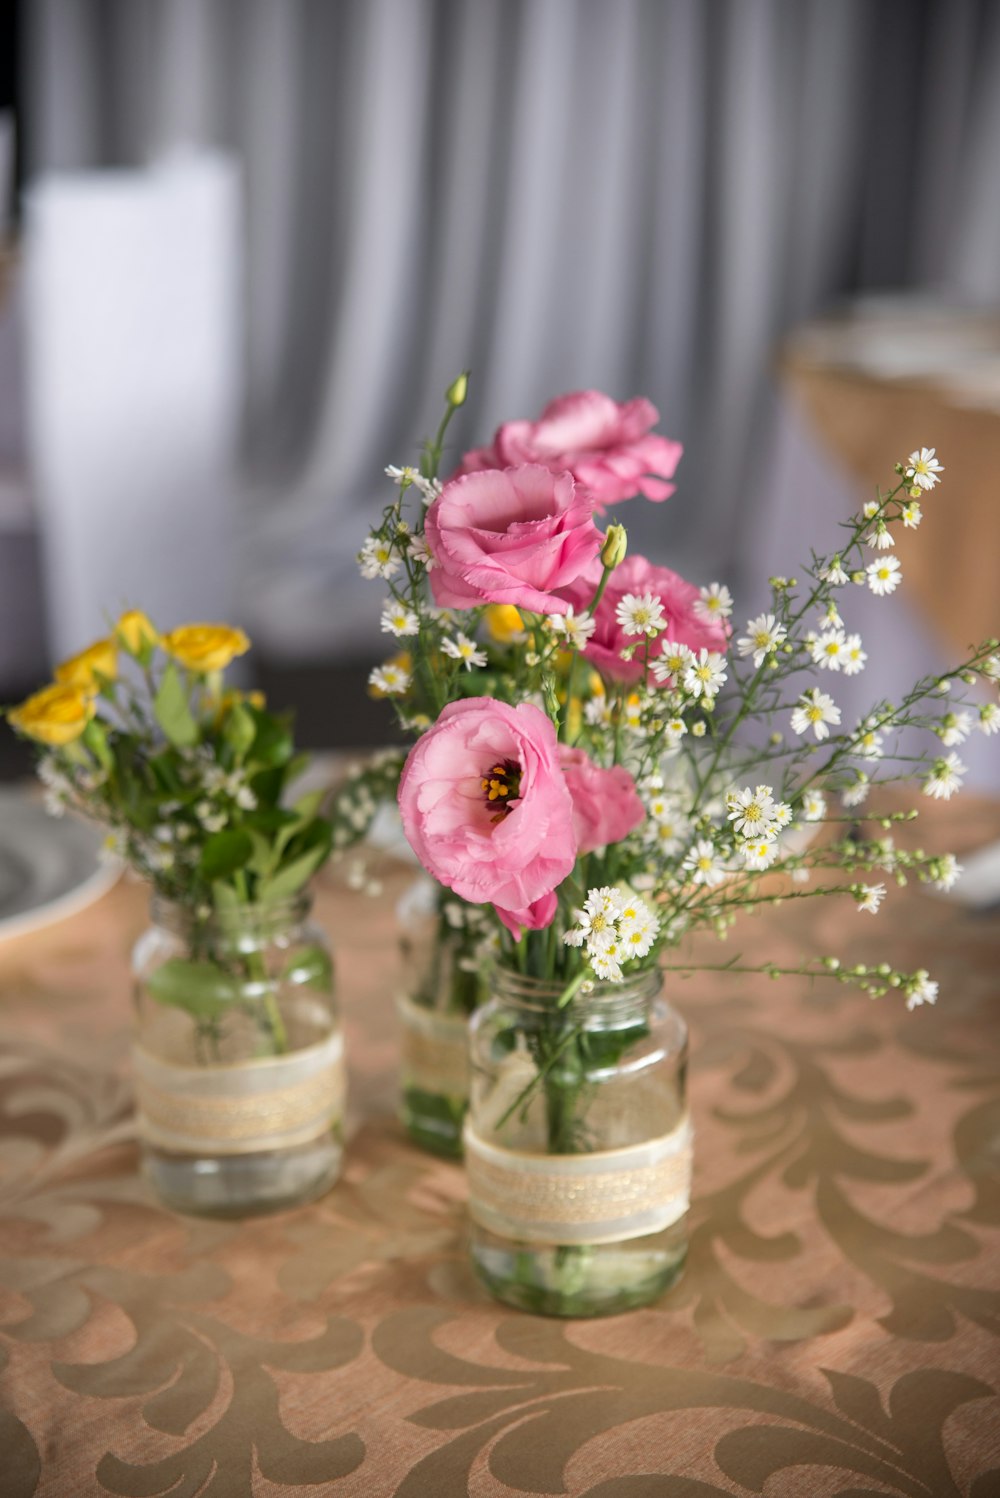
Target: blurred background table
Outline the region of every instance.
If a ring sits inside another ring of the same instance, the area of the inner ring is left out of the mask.
[[[801,402],[824,447],[871,497],[892,478],[893,465],[921,446],[934,446],[945,465],[945,487],[923,498],[923,520],[917,533],[906,537],[904,573],[911,595],[950,655],[998,632],[997,573],[1000,553],[1000,319],[910,296],[861,301],[847,314],[805,326],[785,344],[781,367],[787,385]]]
[[[878,919],[811,900],[749,923],[737,948],[752,962],[847,948],[854,960],[929,967],[942,984],[938,1008],[907,1014],[898,998],[706,975],[673,993],[693,1029],[692,1105],[698,1133],[691,1261],[680,1287],[658,1306],[609,1321],[558,1323],[501,1309],[476,1287],[465,1259],[463,1172],[412,1148],[395,1122],[394,901],[412,875],[387,865],[384,898],[374,901],[331,881],[319,891],[319,913],[336,939],[353,1082],[344,1179],[320,1202],[273,1217],[234,1224],[180,1217],[156,1205],[138,1176],[127,1069],[128,947],[146,921],[144,891],[124,881],[85,914],[0,946],[0,1485],[4,1498],[85,1498],[99,1494],[277,1498],[298,1490],[358,1498],[509,1498],[513,1494],[570,1494],[577,1498],[692,1498],[879,1493],[918,1498],[989,1498],[1000,1489],[1000,1191],[996,920],[912,888],[892,892]],[[929,810],[920,840],[964,852],[1000,832],[1000,805],[967,799]]]

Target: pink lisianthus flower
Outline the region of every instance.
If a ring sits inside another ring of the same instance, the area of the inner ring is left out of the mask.
[[[640,494],[656,502],[667,499],[675,490],[671,480],[684,449],[679,442],[651,433],[660,416],[654,404],[641,397],[621,404],[599,391],[589,390],[563,395],[548,404],[537,421],[518,420],[503,424],[497,431],[492,446],[467,452],[458,472],[467,473],[514,464],[539,463],[556,472],[567,470],[589,491],[599,511]]]
[[[649,646],[649,661],[657,660],[669,643],[681,643],[695,652],[703,648],[721,653],[726,650],[730,630],[724,618],[701,618],[696,608],[700,598],[699,588],[671,570],[654,564],[640,554],[631,554],[612,572],[594,617],[595,629],[583,654],[606,677],[626,682],[640,681],[644,670],[645,641],[626,633],[616,616],[617,607],[625,596],[650,594],[660,599],[667,626]],[[594,592],[581,585],[570,600],[578,611],[587,608]],[[638,647],[631,660],[622,660],[621,651],[629,645]]]
[[[562,767],[573,803],[573,819],[579,854],[585,854],[621,841],[645,819],[646,811],[638,794],[633,776],[622,766],[600,767],[581,749],[562,746],[560,753]]]
[[[469,608],[487,604],[508,604],[524,610],[551,615],[566,612],[566,603],[560,592],[581,579],[593,580],[592,594],[600,575],[599,553],[604,539],[594,523],[592,502],[568,473],[554,475],[539,464],[516,468],[487,470],[451,480],[427,511],[424,536],[436,564],[429,577],[438,606]]]
[[[554,727],[546,715],[530,703],[513,707],[486,696],[451,702],[410,751],[399,782],[398,797],[405,835],[424,867],[439,882],[470,903],[492,903],[518,920],[548,897],[572,869],[576,858],[572,800],[559,761],[559,748]]]
[[[521,910],[509,910],[498,906],[494,907],[497,915],[516,941],[520,940],[523,929],[537,930],[548,927],[554,919],[558,906],[557,894],[553,891]]]

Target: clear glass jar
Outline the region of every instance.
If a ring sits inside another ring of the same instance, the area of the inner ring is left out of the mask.
[[[153,898],[151,924],[133,949],[136,1025],[133,1053],[138,1128],[145,1174],[163,1202],[180,1211],[235,1217],[282,1208],[321,1194],[338,1177],[341,1161],[345,1083],[342,1034],[333,989],[333,966],[326,934],[308,920],[311,898],[301,895],[274,906],[237,906],[198,920],[189,909]]]
[[[405,981],[396,1005],[401,1025],[400,1120],[415,1142],[429,1151],[452,1158],[461,1158],[463,1125],[468,1103],[468,1018],[482,998],[481,959],[477,952],[483,937],[483,908],[467,905],[429,879],[417,881],[399,905],[400,951]]]
[[[680,1277],[686,1254],[691,1162],[691,1129],[686,1100],[687,1030],[682,1018],[663,1001],[661,972],[648,970],[616,985],[600,985],[559,1008],[560,986],[497,969],[491,979],[492,996],[470,1025],[471,1098],[464,1136],[469,1187],[472,1261],[480,1278],[498,1299],[530,1312],[575,1317],[614,1313],[653,1301]]]

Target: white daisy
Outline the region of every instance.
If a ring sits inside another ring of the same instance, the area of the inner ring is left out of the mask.
[[[667,621],[660,598],[650,592],[640,595],[626,593],[616,607],[616,619],[625,634],[631,636],[654,635],[666,627]]]
[[[642,899],[635,897],[624,899],[618,923],[623,960],[645,957],[649,953],[659,929],[659,921]]]
[[[845,808],[852,809],[863,804],[869,794],[870,786],[869,777],[864,772],[858,771],[854,782],[842,792],[841,801]]]
[[[884,883],[859,886],[858,892],[857,908],[859,912],[877,913],[886,893],[886,887]]]
[[[813,661],[822,668],[839,671],[846,657],[846,641],[843,629],[832,629],[816,637],[811,646],[811,653]]]
[[[940,476],[944,471],[943,467],[937,459],[935,448],[922,447],[910,454],[905,467],[905,475],[915,486],[927,491],[933,489],[939,481]]]
[[[613,719],[612,706],[604,695],[596,695],[587,701],[584,707],[584,718],[589,726],[600,727],[611,725]]]
[[[992,681],[1000,681],[1000,655],[995,654],[990,656],[981,664],[979,668],[982,674],[988,679]]]
[[[404,668],[392,662],[388,662],[384,665],[371,671],[368,680],[370,686],[387,695],[404,694],[410,686],[411,676]]]
[[[430,550],[424,535],[415,535],[410,539],[407,549],[407,554],[412,561],[423,567],[429,572],[437,566],[437,562]]]
[[[802,807],[803,820],[810,822],[814,822],[822,820],[826,816],[827,806],[826,800],[821,791],[814,789],[807,789],[803,796]]]
[[[827,566],[820,571],[819,575],[821,579],[835,586],[845,585],[850,579],[842,564],[840,555],[835,555]]]
[[[924,780],[922,788],[924,793],[936,799],[948,799],[961,788],[962,778],[966,772],[966,767],[953,751],[948,756],[936,759],[933,763],[931,770]]]
[[[661,684],[669,684],[678,679],[693,659],[693,653],[689,647],[675,642],[664,642],[659,656],[652,662],[651,669],[654,678]]]
[[[442,486],[439,480],[425,478],[417,469],[409,465],[400,466],[388,465],[385,470],[386,475],[403,490],[411,486],[416,488],[421,495],[424,503],[429,504],[439,496],[442,491]]]
[[[772,825],[775,819],[775,805],[771,786],[759,785],[754,789],[747,788],[730,792],[726,799],[728,820],[732,822],[734,832],[741,833],[746,837],[775,837]]]
[[[391,578],[400,570],[401,562],[393,554],[393,546],[391,541],[371,535],[365,542],[357,558],[362,576],[367,579],[382,578]]]
[[[747,634],[736,641],[738,654],[742,657],[752,655],[754,668],[759,669],[768,655],[775,651],[787,637],[787,628],[777,621],[775,615],[768,612],[748,621],[746,628]]]
[[[904,991],[907,996],[907,1009],[911,1010],[923,1004],[935,1004],[938,995],[939,983],[930,979],[928,971],[921,969],[910,979],[904,984]]]
[[[947,853],[932,861],[930,870],[934,887],[945,892],[951,889],[963,872],[963,867],[952,853]]]
[[[683,719],[679,718],[671,718],[665,723],[663,731],[664,745],[668,752],[676,750],[680,743],[681,738],[689,731]],[[998,712],[998,720],[1000,720],[1000,712]],[[992,731],[984,728],[984,732]]]
[[[619,953],[618,944],[615,943],[601,953],[590,953],[590,961],[592,969],[597,977],[609,982],[620,982],[623,978],[622,970],[617,959]]]
[[[454,638],[445,638],[442,642],[442,649],[444,653],[460,662],[470,671],[475,667],[485,667],[487,663],[487,653],[477,647],[476,643],[463,633],[459,631]]]
[[[855,633],[847,636],[845,640],[841,668],[846,676],[853,676],[863,670],[867,661],[867,654],[862,647],[861,635]]]
[[[397,636],[411,636],[419,633],[419,618],[417,613],[398,600],[389,600],[383,608],[380,622],[382,631]]]
[[[873,760],[881,758],[883,753],[883,734],[875,728],[876,719],[869,717],[859,723],[853,747],[856,753],[866,759]]]
[[[883,520],[879,520],[873,530],[867,533],[864,539],[866,545],[875,550],[882,551],[894,547],[895,541]]]
[[[945,714],[935,731],[944,746],[951,747],[963,743],[971,731],[972,722],[970,714],[964,710],[958,713],[952,712]]]
[[[680,851],[685,844],[690,834],[690,825],[686,818],[676,812],[657,819],[650,824],[646,833],[647,842],[655,845],[664,856],[671,857]]]
[[[711,841],[706,839],[699,839],[691,848],[683,861],[682,868],[690,874],[694,883],[712,887],[723,880],[726,872]]]
[[[682,680],[683,687],[694,696],[701,696],[711,701],[728,678],[725,666],[725,657],[721,654],[702,648],[685,669]]]
[[[694,604],[694,612],[704,620],[729,617],[733,609],[733,600],[729,590],[725,585],[714,582],[708,586],[700,588],[698,601]]]
[[[778,845],[776,841],[763,838],[754,838],[743,843],[742,848],[747,869],[762,870],[767,868],[778,855]]]
[[[915,530],[920,524],[922,517],[922,511],[919,501],[912,499],[901,506],[900,513],[904,527]]]
[[[1000,731],[1000,707],[995,703],[987,703],[979,707],[977,727],[984,735],[990,736]]]
[[[889,556],[870,563],[865,569],[869,588],[875,595],[880,596],[891,594],[901,581],[901,570],[899,560],[894,556]]]
[[[793,710],[791,717],[791,726],[795,733],[802,735],[813,729],[817,741],[829,737],[829,724],[839,725],[841,718],[840,710],[829,695],[814,687],[802,694],[799,700],[800,705]]]
[[[568,648],[583,651],[596,629],[596,622],[586,610],[577,616],[571,604],[564,615],[554,615],[549,617],[549,623],[555,635],[564,639]]]

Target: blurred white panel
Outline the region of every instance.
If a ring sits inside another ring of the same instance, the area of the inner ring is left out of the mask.
[[[240,198],[237,170],[227,158],[208,153],[179,156],[146,171],[91,173],[44,178],[29,194],[27,224],[27,324],[29,445],[41,526],[50,645],[55,655],[66,654],[100,631],[122,605],[142,605],[163,626],[186,618],[225,617],[232,599],[234,563],[232,503],[236,430],[241,395]]]

